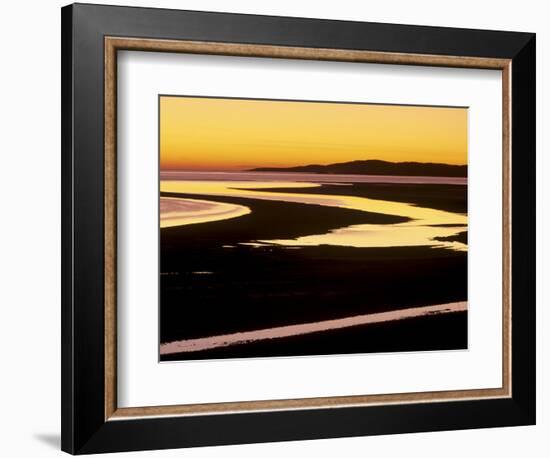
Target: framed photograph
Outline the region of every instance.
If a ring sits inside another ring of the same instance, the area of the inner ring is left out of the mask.
[[[535,424],[535,34],[525,33],[77,4],[62,8],[62,449],[77,454]]]

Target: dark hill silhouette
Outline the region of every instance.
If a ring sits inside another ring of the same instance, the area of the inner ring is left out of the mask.
[[[402,162],[393,162],[378,160],[359,160],[355,161],[323,165],[316,164],[292,167],[264,167],[252,169],[248,171],[277,172],[289,172],[331,174],[383,175],[406,176],[430,176],[453,177],[467,177],[467,165],[454,165],[438,163]]]

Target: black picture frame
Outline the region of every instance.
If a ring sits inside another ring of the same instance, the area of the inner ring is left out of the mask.
[[[80,4],[62,8],[62,348],[62,450],[76,454],[356,436],[535,424],[535,256],[535,34],[526,33],[278,17]],[[106,36],[354,50],[444,56],[459,56],[511,59],[511,219],[512,345],[511,349],[512,395],[508,398],[272,411],[106,420],[105,414],[104,205],[104,40]]]

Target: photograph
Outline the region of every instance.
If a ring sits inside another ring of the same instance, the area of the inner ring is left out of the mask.
[[[468,349],[468,107],[450,106],[404,105],[348,101],[294,100],[159,94],[159,294],[160,298],[159,357],[162,362],[214,359],[454,350]]]

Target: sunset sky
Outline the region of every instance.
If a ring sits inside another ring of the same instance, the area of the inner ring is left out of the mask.
[[[309,102],[161,96],[160,102],[160,155],[161,169],[202,170],[241,170],[259,167],[285,167],[312,164],[326,164],[356,160],[378,159],[397,162],[402,161],[435,162],[453,164],[467,164],[467,108],[452,108]]]

